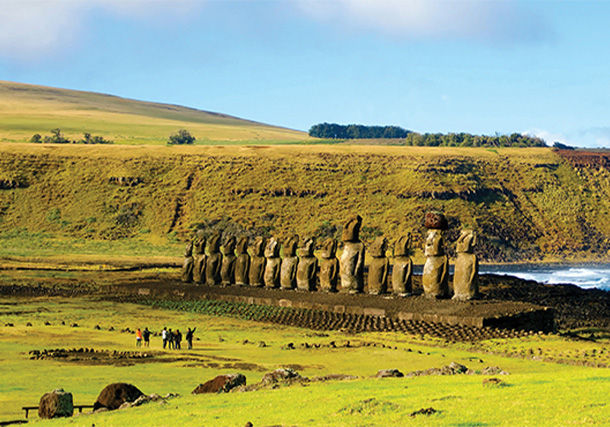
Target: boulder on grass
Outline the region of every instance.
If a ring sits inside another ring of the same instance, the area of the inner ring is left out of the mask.
[[[199,384],[192,392],[192,394],[215,393],[219,393],[228,392],[232,389],[237,387],[246,385],[246,378],[243,374],[237,373],[220,375],[211,380],[210,380],[203,384]]]
[[[98,410],[100,408],[106,408],[110,410],[117,410],[124,402],[133,402],[144,394],[138,388],[133,385],[125,383],[114,383],[105,387],[101,392],[94,404],[94,410]]]
[[[264,385],[279,383],[290,382],[301,379],[301,375],[293,369],[289,368],[281,368],[265,374],[260,382]]]
[[[404,377],[403,373],[396,369],[386,369],[384,370],[379,370],[377,374],[375,376],[378,378],[391,378]]]
[[[57,389],[51,392],[45,393],[40,399],[38,411],[38,416],[43,419],[47,419],[63,417],[72,417],[74,409],[73,404],[73,397],[72,393],[66,392],[62,389]]]

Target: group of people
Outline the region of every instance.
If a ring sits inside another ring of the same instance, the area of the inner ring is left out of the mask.
[[[174,330],[164,327],[161,333],[163,349],[181,349],[182,334],[178,329]],[[150,347],[150,337],[151,333],[147,327],[142,331],[139,327],[136,331],[136,347]],[[189,326],[185,335],[185,339],[189,350],[193,348],[192,342],[196,327],[191,329]]]

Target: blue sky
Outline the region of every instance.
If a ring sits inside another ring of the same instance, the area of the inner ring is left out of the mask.
[[[489,135],[519,132],[543,137],[550,144],[557,141],[577,146],[610,148],[610,1],[435,0],[0,0],[0,80],[12,81],[107,93],[136,99],[177,104],[306,131],[314,124],[323,122],[394,125],[419,132],[466,132]]]

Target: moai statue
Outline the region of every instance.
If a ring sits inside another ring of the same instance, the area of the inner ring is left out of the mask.
[[[235,277],[236,259],[235,252],[236,240],[234,236],[230,236],[227,240],[222,248],[222,255],[223,253],[220,276],[221,274],[221,281],[222,285],[227,286],[235,283]]]
[[[266,258],[264,256],[264,252],[266,244],[266,240],[263,236],[258,236],[250,247],[251,251],[250,255],[251,259],[249,274],[249,282],[251,286],[261,287],[264,286],[264,275],[266,262]]]
[[[266,259],[266,262],[264,274],[264,279],[265,287],[270,288],[280,288],[280,270],[281,266],[280,249],[280,243],[277,239],[273,237],[269,239],[265,249],[264,255]]]
[[[250,257],[247,251],[248,245],[248,237],[242,236],[237,243],[236,247],[237,257],[235,264],[235,283],[240,286],[249,285],[249,280]]]
[[[314,254],[315,238],[306,238],[302,246],[299,250],[299,259],[297,269],[297,289],[304,291],[315,291],[316,285],[318,261]]]
[[[401,296],[409,296],[412,292],[412,278],[413,264],[409,255],[409,251],[411,240],[411,234],[400,236],[395,245],[394,252],[394,261],[392,277],[392,285],[394,294]]]
[[[193,272],[194,260],[192,254],[193,250],[193,246],[192,242],[189,242],[185,249],[184,255],[184,259],[181,278],[183,282],[191,282],[193,279]]]
[[[296,276],[297,272],[298,258],[296,255],[299,239],[299,235],[293,235],[283,246],[284,251],[281,266],[280,279],[281,289],[292,289],[296,288]]]
[[[206,257],[205,251],[206,241],[203,230],[199,229],[196,233],[196,235],[193,241],[194,253],[193,260],[194,258],[193,275],[193,282],[202,284],[205,283]]]
[[[206,266],[206,283],[208,286],[221,284],[221,274],[220,274],[222,263],[222,255],[220,251],[221,233],[218,231],[213,233],[208,242],[208,256]]]
[[[339,272],[339,261],[336,257],[337,245],[337,240],[333,238],[328,238],[323,244],[321,253],[322,259],[320,266],[320,290],[327,292],[337,292],[337,288]]]
[[[453,299],[458,300],[469,300],[478,297],[479,291],[478,262],[477,256],[473,253],[476,242],[476,234],[471,230],[462,230],[456,246],[457,256],[455,267],[453,284],[454,290],[454,294]]]
[[[426,257],[423,273],[422,282],[424,294],[427,298],[443,298],[447,297],[449,292],[448,283],[448,275],[449,265],[448,258],[444,253],[444,241],[441,229],[428,229],[424,252]]]
[[[368,294],[383,294],[387,292],[387,285],[389,269],[390,266],[388,258],[386,256],[388,241],[385,237],[378,237],[373,243],[371,247],[371,257],[373,258],[369,266],[368,277]]]
[[[365,249],[364,245],[359,239],[359,233],[362,222],[362,218],[358,215],[354,215],[348,219],[343,228],[342,239],[344,243],[343,251],[340,260],[341,287],[344,292],[355,293],[359,293],[363,291],[364,285],[364,277],[363,273],[364,269]]]

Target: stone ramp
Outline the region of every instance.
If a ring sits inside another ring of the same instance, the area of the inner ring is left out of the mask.
[[[461,302],[450,300],[431,300],[418,295],[403,298],[389,295],[380,295],[329,293],[231,286],[207,286],[188,284],[187,283],[149,282],[116,285],[112,287],[112,293],[138,295],[145,297],[176,299],[203,299],[247,306],[266,306],[291,308],[270,313],[260,320],[316,329],[344,329],[356,331],[377,330],[400,330],[416,334],[420,333],[441,337],[478,340],[511,335],[515,336],[537,331],[548,332],[554,330],[554,313],[552,309],[522,302],[485,300]]]

